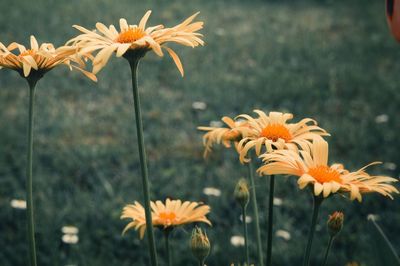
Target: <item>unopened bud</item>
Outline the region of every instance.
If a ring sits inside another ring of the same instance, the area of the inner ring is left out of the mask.
[[[202,229],[196,226],[193,230],[192,233],[191,240],[190,244],[193,255],[195,256],[200,263],[204,264],[205,259],[207,258],[210,252],[210,243],[208,238],[205,232],[202,231]]]
[[[331,216],[330,214],[327,224],[328,230],[331,237],[333,237],[339,233],[343,227],[344,215],[342,212],[339,212],[335,211]]]
[[[237,202],[244,208],[246,207],[249,201],[249,197],[250,197],[248,185],[247,181],[243,178],[241,178],[236,185],[234,192],[234,196]]]

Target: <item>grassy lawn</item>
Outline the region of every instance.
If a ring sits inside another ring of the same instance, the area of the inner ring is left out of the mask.
[[[247,1],[207,0],[134,1],[122,0],[20,1],[2,0],[0,4],[0,41],[7,44],[14,41],[28,44],[29,34],[34,34],[40,42],[47,41],[60,45],[78,33],[70,26],[78,24],[91,29],[98,20],[107,24],[118,24],[119,17],[125,17],[132,24],[137,23],[147,9],[154,10],[149,24],[174,25],[196,11],[201,11],[199,18],[205,22],[205,47],[193,49],[180,47],[176,49],[182,60],[186,74],[182,80],[170,57],[161,58],[149,53],[140,65],[140,84],[145,132],[153,199],[177,198],[204,202],[212,206],[210,218],[214,226],[206,229],[213,247],[207,265],[227,265],[242,259],[242,248],[231,245],[231,236],[241,234],[240,211],[232,196],[235,182],[247,172],[245,166],[240,165],[233,150],[217,149],[207,161],[202,158],[203,148],[197,126],[204,125],[225,115],[250,114],[254,109],[286,111],[295,114],[295,122],[304,117],[313,117],[330,133],[331,162],[342,162],[350,169],[355,170],[372,161],[384,161],[385,165],[371,168],[372,172],[398,177],[400,164],[398,134],[400,130],[400,62],[400,47],[391,37],[387,29],[382,1]],[[114,58],[98,76],[99,82],[94,84],[78,73],[59,67],[38,83],[35,137],[34,184],[38,257],[39,265],[147,265],[147,246],[133,231],[122,237],[121,232],[126,223],[118,218],[125,204],[142,199],[139,160],[137,151],[128,62]],[[26,245],[25,212],[10,208],[10,200],[25,197],[25,147],[28,93],[25,82],[12,71],[0,70],[0,266],[26,265]],[[337,196],[328,199],[322,209],[313,250],[314,265],[320,265],[328,238],[325,223],[329,213],[341,209],[346,215],[344,228],[334,244],[329,265],[344,265],[351,260],[366,265],[377,265],[374,246],[366,216],[371,213],[379,215],[379,222],[399,251],[400,199],[391,201],[377,195],[366,195],[362,204]],[[311,196],[305,191],[300,191],[294,178],[278,177],[275,196],[282,199],[282,205],[276,206],[275,229],[289,231],[291,239],[274,238],[273,265],[297,265],[302,258],[311,212]],[[175,230],[173,237],[173,259],[177,265],[195,265],[188,246],[191,227]],[[261,226],[266,230],[267,177],[256,179],[261,211]],[[79,227],[79,244],[68,246],[61,241],[61,228],[65,224]],[[220,197],[203,195],[203,187],[215,187],[223,191]],[[191,104],[196,101],[203,101],[208,105],[205,111],[194,111]],[[162,242],[158,246],[161,261],[164,253]],[[251,242],[251,253],[255,259],[255,243]],[[156,232],[156,236],[161,242],[162,232]]]

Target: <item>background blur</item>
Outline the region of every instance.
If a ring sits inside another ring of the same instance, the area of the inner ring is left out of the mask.
[[[117,25],[120,17],[125,17],[131,25],[137,23],[147,9],[154,10],[148,25],[163,24],[172,26],[197,11],[201,12],[198,19],[205,21],[205,47],[194,49],[180,47],[176,49],[182,60],[186,75],[182,79],[169,56],[159,58],[150,52],[140,65],[140,87],[144,116],[145,138],[149,160],[153,199],[177,198],[204,202],[212,206],[211,220],[214,226],[206,229],[213,246],[207,265],[228,265],[241,259],[242,248],[230,240],[232,236],[241,235],[240,210],[232,198],[235,183],[247,170],[239,164],[234,151],[218,148],[207,162],[202,157],[201,133],[195,127],[219,120],[224,115],[234,116],[241,113],[251,113],[253,109],[288,111],[295,114],[295,122],[306,116],[314,118],[333,135],[329,138],[331,162],[341,161],[353,171],[372,161],[384,161],[384,165],[371,168],[372,172],[398,177],[400,161],[398,140],[400,103],[400,47],[392,38],[386,25],[384,1],[263,1],[207,0],[131,1],[125,0],[17,1],[1,0],[0,41],[7,44],[13,41],[29,44],[29,35],[34,34],[40,42],[53,42],[59,46],[78,33],[71,25],[78,24],[92,29],[97,21]],[[97,84],[62,66],[52,71],[38,83],[35,137],[34,178],[34,195],[36,211],[37,246],[40,265],[147,265],[147,246],[133,230],[122,238],[121,231],[127,222],[119,219],[122,206],[142,198],[128,62],[113,58],[99,75]],[[11,70],[0,71],[0,266],[26,265],[27,251],[26,246],[25,211],[10,206],[12,199],[25,199],[25,158],[28,91],[25,81]],[[328,237],[325,226],[328,214],[336,210],[345,211],[345,226],[334,244],[329,265],[344,265],[352,260],[364,265],[377,265],[374,244],[366,216],[371,213],[379,215],[379,222],[398,251],[400,228],[399,197],[392,201],[377,195],[366,195],[362,204],[336,196],[327,200],[322,209],[313,250],[314,264],[321,263]],[[307,191],[299,191],[294,178],[279,177],[276,187],[276,209],[273,265],[298,265],[303,253],[311,212],[311,198]],[[188,249],[191,226],[175,231],[173,235],[173,259],[177,265],[196,265]],[[257,187],[261,211],[261,226],[265,228],[267,178],[257,178]],[[70,246],[63,242],[61,228],[66,225],[79,227],[79,242]],[[206,104],[206,110],[194,110],[192,104],[199,101]],[[160,260],[164,258],[162,241],[158,246]],[[215,188],[213,195],[203,193],[206,187]],[[251,251],[255,259],[255,246],[252,242]],[[157,231],[156,236],[161,240],[162,234]]]

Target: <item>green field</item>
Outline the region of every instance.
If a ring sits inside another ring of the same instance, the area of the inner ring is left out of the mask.
[[[0,5],[0,42],[7,44],[13,41],[28,44],[29,36],[34,33],[39,42],[53,42],[58,46],[79,33],[70,26],[78,24],[91,29],[98,20],[107,25],[118,24],[119,17],[124,17],[132,24],[137,23],[147,9],[153,10],[149,25],[161,23],[172,26],[197,11],[201,12],[198,18],[206,23],[203,32],[206,45],[200,48],[175,47],[184,65],[186,75],[182,79],[169,56],[160,58],[152,53],[147,55],[140,65],[140,85],[145,134],[150,172],[152,199],[176,198],[205,202],[213,208],[210,217],[214,227],[206,229],[213,248],[206,265],[215,266],[229,265],[242,259],[242,248],[231,245],[230,236],[241,234],[240,211],[232,196],[235,182],[246,173],[246,167],[239,164],[234,150],[217,149],[206,162],[203,158],[202,134],[195,129],[225,115],[249,114],[255,109],[284,111],[293,113],[297,122],[304,117],[312,117],[333,136],[329,137],[331,162],[342,162],[350,169],[355,170],[372,161],[383,161],[387,164],[370,168],[372,172],[398,177],[400,172],[399,142],[400,120],[400,45],[393,40],[386,26],[384,1],[267,1],[205,0],[135,1],[121,0],[21,1],[1,0]],[[119,219],[123,206],[136,200],[142,201],[140,170],[133,110],[129,68],[126,61],[114,57],[98,76],[99,82],[94,84],[80,74],[61,67],[52,71],[38,83],[35,137],[34,182],[38,259],[39,265],[73,265],[103,266],[148,265],[147,244],[132,230],[122,238],[121,233],[127,222]],[[10,207],[10,200],[25,198],[26,133],[28,90],[25,81],[14,71],[0,70],[0,266],[27,266],[25,212]],[[366,195],[362,203],[352,202],[339,196],[331,197],[323,206],[313,248],[313,265],[320,265],[328,238],[325,226],[326,219],[331,212],[341,209],[345,214],[345,226],[334,244],[329,265],[344,265],[352,260],[364,265],[379,265],[367,215],[372,213],[380,216],[379,223],[392,241],[396,249],[400,251],[400,201],[398,196],[392,201],[378,195]],[[276,197],[282,199],[282,206],[276,206],[275,229],[290,232],[290,241],[274,236],[273,265],[299,265],[303,254],[311,211],[311,198],[308,192],[298,190],[295,178],[279,177],[276,186]],[[196,265],[188,246],[191,226],[174,231],[172,243],[174,265]],[[266,230],[267,178],[256,179],[261,211],[261,227]],[[73,225],[79,227],[79,244],[67,245],[61,241],[63,225]],[[206,196],[203,187],[215,187],[223,191],[220,197]],[[156,231],[160,261],[164,265],[161,232]],[[191,104],[196,101],[206,102],[207,108],[203,111],[194,111]],[[255,262],[255,243],[251,242],[251,254]]]

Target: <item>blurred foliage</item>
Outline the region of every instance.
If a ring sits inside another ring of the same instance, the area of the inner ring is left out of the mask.
[[[330,132],[331,162],[342,161],[349,169],[357,169],[371,161],[390,162],[384,167],[373,167],[372,171],[398,177],[400,161],[398,140],[400,103],[400,48],[388,33],[382,1],[203,1],[135,1],[121,0],[21,1],[1,0],[0,41],[7,44],[16,41],[28,44],[29,34],[37,35],[39,41],[50,41],[60,45],[78,33],[70,26],[77,24],[90,28],[98,21],[108,24],[116,24],[121,16],[136,24],[147,9],[154,9],[149,23],[173,25],[194,12],[201,11],[200,18],[205,21],[204,33],[207,46],[194,49],[178,48],[187,75],[182,79],[169,57],[161,58],[148,54],[140,66],[140,86],[153,199],[163,199],[167,197],[204,202],[211,205],[213,227],[206,229],[213,249],[207,261],[209,265],[225,265],[241,261],[241,248],[230,245],[230,235],[241,235],[240,210],[232,197],[233,186],[246,171],[239,163],[233,150],[216,149],[209,161],[203,161],[201,137],[195,126],[204,125],[225,115],[235,116],[240,113],[249,113],[254,109],[289,111],[295,114],[296,122],[304,117],[313,117]],[[36,211],[37,245],[40,265],[147,265],[146,241],[140,241],[134,231],[122,237],[121,232],[126,222],[119,219],[121,209],[126,204],[142,198],[128,65],[124,60],[113,59],[99,75],[99,82],[95,85],[77,73],[58,67],[38,83],[35,137],[34,195]],[[11,198],[24,198],[27,106],[27,90],[25,82],[12,71],[0,70],[0,266],[26,265],[25,213],[10,207]],[[398,251],[400,244],[395,236],[399,234],[399,198],[391,201],[376,195],[367,195],[361,204],[338,197],[331,198],[323,204],[313,251],[313,264],[320,263],[328,240],[325,224],[329,213],[340,209],[348,218],[342,233],[337,239],[332,250],[329,265],[342,265],[355,260],[361,265],[370,265],[373,254],[366,215],[373,212],[382,218],[380,223]],[[287,230],[291,239],[274,238],[273,265],[296,265],[302,258],[311,210],[311,197],[304,191],[299,191],[294,178],[280,177],[276,185],[276,197],[283,199],[283,204],[276,207],[275,230]],[[177,265],[191,265],[195,263],[189,251],[190,227],[176,230],[172,235],[173,259]],[[79,227],[79,244],[69,246],[61,242],[61,226],[69,224]],[[266,178],[258,178],[257,184],[261,213],[261,225],[265,230],[266,202],[268,189]],[[222,189],[221,197],[205,196],[201,190],[210,186]],[[195,101],[204,101],[208,107],[205,111],[192,111],[191,104]],[[251,243],[251,256],[255,257],[255,243]],[[162,262],[164,252],[160,244],[159,253]]]

